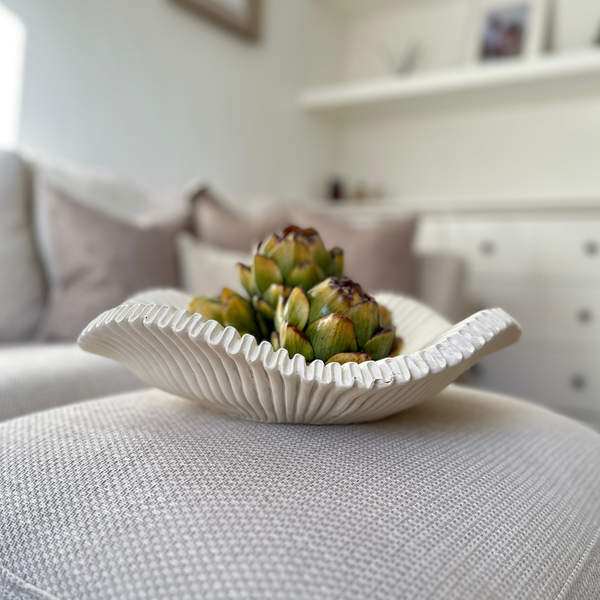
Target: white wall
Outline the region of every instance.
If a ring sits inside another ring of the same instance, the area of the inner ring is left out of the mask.
[[[483,197],[599,194],[600,186],[600,96],[587,95],[566,100],[541,98],[539,102],[417,112],[392,118],[360,121],[339,129],[327,120],[305,116],[296,105],[302,89],[343,79],[378,77],[385,73],[380,53],[382,40],[399,52],[415,40],[424,42],[422,69],[453,68],[464,58],[469,0],[401,0],[399,9],[382,11],[360,20],[343,18],[324,3],[313,0],[266,0],[264,41],[257,46],[248,44],[167,0],[0,0],[23,20],[27,29],[27,48],[20,139],[27,148],[116,172],[150,184],[176,186],[202,174],[233,199],[268,193],[279,196],[319,196],[324,179],[336,168],[352,182],[382,183],[393,197]],[[558,40],[564,50],[584,47],[600,23],[598,0],[560,0]]]
[[[368,16],[347,20],[344,34],[344,66],[343,77],[347,80],[358,80],[391,75],[386,55],[390,53],[398,58],[403,56],[415,42],[421,46],[418,67],[420,71],[434,70],[453,67],[464,58],[466,51],[465,29],[470,26],[470,0],[427,0],[419,2],[405,0],[399,3],[400,8],[377,11]]]
[[[524,102],[471,102],[463,107],[456,101],[446,107],[437,102],[435,107],[392,116],[367,118],[344,125],[340,135],[339,168],[351,184],[362,181],[373,185],[384,184],[389,196],[396,198],[461,198],[488,199],[530,197],[538,198],[600,195],[600,91],[590,93],[530,96]],[[343,79],[380,78],[386,74],[380,51],[382,44],[389,44],[399,51],[416,41],[424,45],[421,70],[461,68],[464,64],[471,0],[403,0],[398,9],[379,12],[346,22]],[[600,6],[596,0],[560,0],[557,13],[559,27],[556,38],[561,52],[588,47],[600,25]]]
[[[249,44],[225,32],[168,0],[0,0],[26,23],[28,40],[20,139],[24,147],[117,172],[125,176],[157,185],[179,185],[198,175],[206,175],[226,196],[239,197],[268,192],[281,195],[315,194],[332,163],[336,140],[332,126],[310,120],[296,109],[296,98],[303,87],[332,80],[340,72],[340,25],[317,3],[305,0],[265,0],[266,7],[264,40],[258,45]]]
[[[25,42],[25,30],[23,25],[16,16],[0,4],[0,148],[14,148],[18,140],[18,129],[21,101],[22,82]]]
[[[563,198],[600,195],[600,95],[567,101],[531,103],[466,110],[431,111],[400,118],[369,120],[345,128],[342,135],[341,168],[350,181],[385,182],[388,196],[395,198],[476,199],[493,201],[504,198]]]

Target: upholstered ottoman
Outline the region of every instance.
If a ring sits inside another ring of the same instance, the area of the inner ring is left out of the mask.
[[[202,411],[193,403],[155,390],[76,404],[0,424],[0,598],[82,600],[143,599],[447,599],[458,600],[599,599],[600,590],[600,436],[570,420],[516,400],[452,387],[423,405],[386,421],[366,425],[316,427],[271,425],[240,421]]]

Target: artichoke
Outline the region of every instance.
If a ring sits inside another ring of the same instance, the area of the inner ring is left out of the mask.
[[[296,286],[287,298],[282,296],[279,300],[275,315],[275,331],[271,339],[274,348],[286,348],[291,358],[301,353],[308,362],[319,359],[327,363],[363,362],[382,359],[398,352],[402,341],[395,337],[395,329],[392,324],[390,311],[381,306],[357,284],[349,279],[330,277],[307,291]]]
[[[279,298],[287,298],[295,287],[309,290],[330,276],[343,277],[343,251],[336,247],[329,252],[315,229],[303,229],[291,225],[281,233],[272,235],[258,247],[251,266],[237,264],[240,281],[250,296],[254,309],[269,323],[273,322]]]
[[[267,338],[269,331],[261,316],[255,312],[249,301],[230,289],[224,288],[220,297],[196,297],[190,303],[189,312],[202,314],[205,318],[215,320],[225,327],[230,325],[239,331],[240,335],[249,334],[260,340]]]

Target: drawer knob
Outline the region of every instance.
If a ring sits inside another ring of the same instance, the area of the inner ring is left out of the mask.
[[[490,241],[491,240],[486,240],[481,243],[480,248],[480,252],[484,255],[489,256],[495,253],[496,249],[494,242]]]
[[[587,386],[587,380],[582,374],[577,374],[571,377],[571,386],[574,390],[579,391],[584,390]]]
[[[584,252],[589,256],[593,256],[597,255],[599,250],[597,241],[589,240],[591,241],[587,241],[584,245]]]
[[[582,324],[586,324],[590,323],[593,319],[593,315],[591,311],[587,309],[580,309],[577,314],[577,318],[580,323]]]

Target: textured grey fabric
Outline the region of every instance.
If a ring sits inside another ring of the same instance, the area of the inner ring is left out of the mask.
[[[367,425],[319,427],[258,424],[210,414],[190,402],[154,390],[85,403],[6,422],[0,428],[0,598],[24,598],[95,599],[353,599],[378,598],[476,600],[596,600],[600,594],[600,435],[560,416],[514,400],[453,387],[427,403],[387,421]]]
[[[26,345],[15,347],[0,347],[0,421],[9,419],[42,410],[90,399],[100,398],[110,394],[122,393],[146,387],[144,383],[124,367],[111,360],[84,352],[75,344],[68,345]]]

